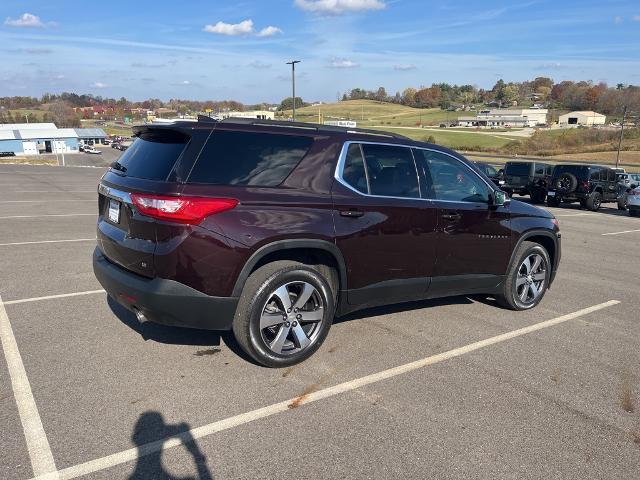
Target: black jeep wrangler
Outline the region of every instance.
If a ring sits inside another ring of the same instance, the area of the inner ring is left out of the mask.
[[[533,203],[543,203],[546,197],[548,184],[548,179],[552,173],[553,166],[545,163],[535,162],[509,161],[505,163],[504,176],[504,184],[499,187],[511,196],[515,193],[522,195],[529,195]]]
[[[547,199],[547,205],[551,207],[557,207],[561,202],[568,203],[579,201],[582,208],[586,208],[592,211],[597,211],[603,202],[617,202],[620,194],[616,177],[616,173],[612,168],[596,165],[575,164],[577,165],[558,165],[553,169]]]

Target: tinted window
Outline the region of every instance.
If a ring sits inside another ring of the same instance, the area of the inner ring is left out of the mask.
[[[571,165],[557,165],[553,171],[553,177],[556,178],[560,177],[564,173],[570,173],[574,175],[578,178],[586,179],[589,171],[589,168],[585,166]]]
[[[489,187],[471,169],[453,157],[437,152],[425,150],[415,150],[416,159],[425,164],[429,170],[432,184],[430,193],[430,197],[440,200],[481,203],[488,203],[489,195]]]
[[[343,171],[342,179],[357,190],[363,193],[369,193],[364,163],[359,144],[351,144],[348,149]]]
[[[600,169],[596,168],[591,168],[590,176],[590,180],[595,181],[599,181],[600,179]]]
[[[498,176],[498,172],[497,171],[493,166],[489,165],[485,165],[485,174],[490,177],[493,177]]]
[[[505,174],[513,176],[528,176],[530,172],[530,164],[526,163],[507,163],[505,169]]]
[[[608,173],[608,181],[614,181],[616,180],[615,176],[615,172],[616,171],[608,169],[610,170],[606,170]],[[603,180],[604,178],[604,170],[603,172]]]
[[[177,132],[161,131],[142,133],[122,155],[113,168],[116,172],[127,176],[155,180],[165,180],[188,143],[188,137]]]
[[[405,147],[400,147],[370,144],[363,144],[362,148],[364,153],[369,181],[370,193],[376,195],[415,198],[420,198],[417,173],[411,150]]]
[[[311,146],[314,139],[307,137],[261,133],[214,131],[211,135],[197,161],[189,177],[189,183],[200,183],[228,185],[277,186],[287,177],[303,157]]]

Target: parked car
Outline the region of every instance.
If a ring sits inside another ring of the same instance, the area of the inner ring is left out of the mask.
[[[446,148],[380,132],[296,123],[247,119],[230,119],[219,122],[181,122],[134,127],[138,139],[102,177],[98,191],[97,247],[93,256],[94,274],[112,298],[134,312],[140,321],[218,330],[232,330],[241,348],[259,363],[271,367],[286,367],[308,358],[321,346],[335,317],[367,307],[461,294],[490,294],[504,307],[522,311],[537,306],[555,277],[562,252],[558,222],[548,211],[510,199],[462,156]]]
[[[6,151],[4,152],[0,152],[0,157],[13,157],[15,156],[15,152],[11,151]]]
[[[547,163],[535,162],[511,161],[505,163],[504,176],[505,183],[500,187],[511,196],[515,193],[522,195],[529,195],[533,203],[543,203],[546,197],[548,185],[548,180],[551,174],[553,166]]]
[[[110,146],[114,149],[118,149],[119,148],[120,142],[118,141],[113,141]]]
[[[640,217],[640,186],[634,183],[629,190],[625,193],[624,197],[626,200],[625,205],[629,211],[629,215],[633,217]]]
[[[610,168],[597,165],[575,164],[556,165],[553,170],[547,200],[547,205],[553,207],[557,206],[562,202],[568,203],[579,201],[582,208],[586,208],[593,211],[597,211],[603,203],[617,202],[620,195],[620,191],[616,177],[616,172]]]
[[[89,146],[90,147],[85,146],[84,148],[84,152],[88,154],[101,154],[103,153],[99,150],[93,147]]]
[[[110,145],[112,143],[111,140],[107,139],[102,139],[101,143],[104,145]]]
[[[490,178],[495,185],[501,188],[505,183],[503,177],[503,173],[497,170],[491,165],[485,162],[475,161],[476,167],[489,178]]]

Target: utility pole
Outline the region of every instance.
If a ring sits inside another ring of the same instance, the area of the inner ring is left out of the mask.
[[[616,164],[616,168],[620,167],[619,166],[619,158],[621,147],[621,145],[623,138],[624,127],[626,119],[627,110],[627,106],[625,104],[623,111],[623,115],[621,125],[621,129],[620,133],[618,149],[617,148]]]
[[[285,63],[292,66],[292,80],[293,102],[293,121],[297,120],[296,119],[296,103],[295,82],[295,64],[302,62],[298,60],[293,60],[290,62]]]

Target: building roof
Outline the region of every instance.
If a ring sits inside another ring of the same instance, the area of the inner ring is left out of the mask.
[[[607,116],[593,111],[574,111],[560,116],[583,115],[581,116],[596,117],[605,117]]]
[[[45,129],[20,129],[15,131],[16,135],[16,139],[26,139],[24,140],[43,139],[53,139],[78,138],[77,133],[71,128],[55,129],[47,128]]]
[[[16,136],[15,131],[11,130],[0,130],[0,140],[15,140]]]
[[[76,128],[75,131],[78,137],[83,138],[105,138],[108,136],[105,131],[99,128]]]
[[[56,125],[53,123],[16,123],[12,124],[0,124],[0,130],[17,130],[38,129],[57,129]]]

